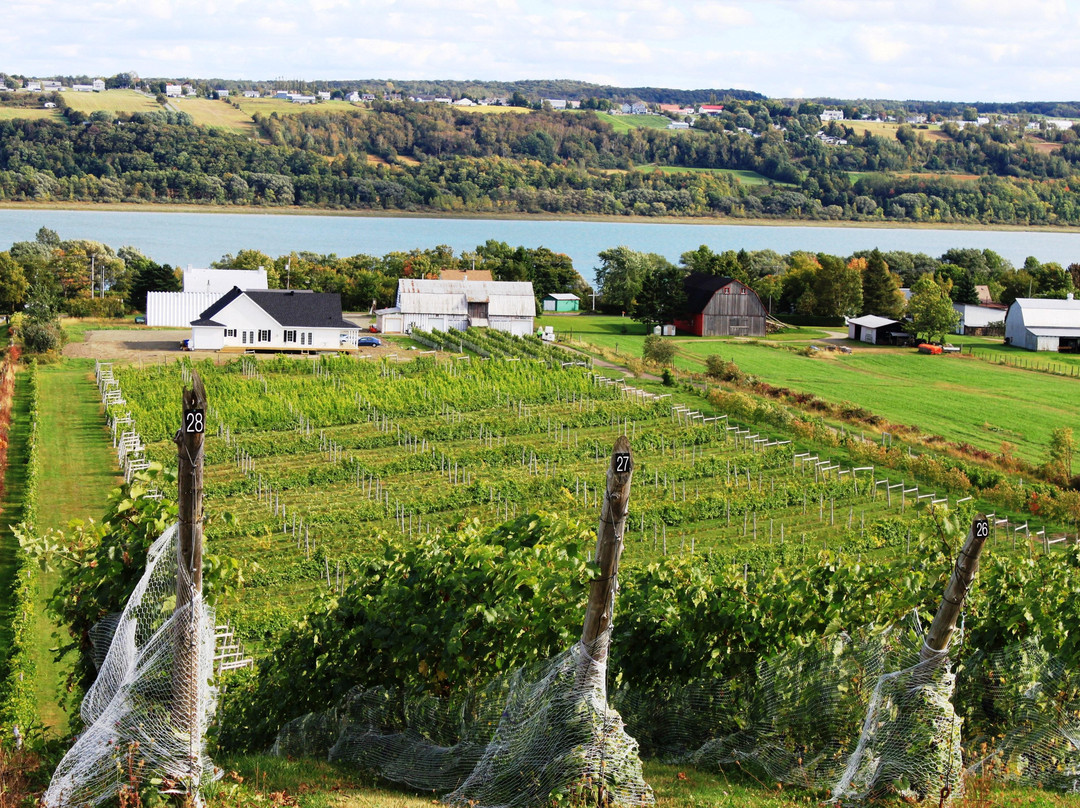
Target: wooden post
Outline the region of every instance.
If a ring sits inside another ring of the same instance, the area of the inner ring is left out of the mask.
[[[973,520],[965,543],[956,561],[954,568],[935,617],[926,636],[920,655],[920,659],[927,660],[945,651],[948,647],[965,600],[978,568],[981,551],[989,535],[989,524],[985,516],[979,516]]]
[[[172,713],[177,732],[187,736],[189,745],[187,776],[195,788],[200,771],[201,738],[198,705],[200,659],[199,652],[198,624],[195,618],[202,592],[204,432],[207,406],[205,390],[198,374],[192,371],[192,389],[184,389],[182,396],[182,423],[174,439],[178,448],[178,538],[177,551],[178,569],[175,613],[188,615],[177,626],[173,685],[174,703]],[[185,805],[194,804],[194,794],[188,792],[183,801]]]
[[[633,464],[629,441],[624,435],[616,439],[607,473],[607,485],[602,503],[595,557],[599,570],[599,576],[591,582],[581,640],[593,659],[601,664],[606,660],[608,645],[606,634],[612,623],[615,599],[618,588],[617,577],[628,510]],[[603,640],[594,646],[598,638]]]

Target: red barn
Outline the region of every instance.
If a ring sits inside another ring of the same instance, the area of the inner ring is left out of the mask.
[[[743,283],[732,278],[692,273],[684,281],[687,302],[684,317],[675,321],[677,329],[700,336],[744,336],[765,337],[767,312],[756,293]]]

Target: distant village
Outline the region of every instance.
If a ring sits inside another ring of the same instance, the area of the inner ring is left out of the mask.
[[[340,100],[355,104],[369,104],[377,102],[403,102],[443,104],[462,108],[492,106],[521,106],[525,99],[511,96],[453,97],[446,95],[410,95],[399,92],[352,90],[328,90],[300,91],[294,88],[303,82],[292,82],[294,89],[256,89],[254,84],[248,89],[234,89],[206,84],[176,83],[159,80],[144,81],[131,72],[125,86],[170,99],[205,97],[227,100],[238,95],[247,99],[272,98],[303,105]],[[992,125],[1029,131],[1068,130],[1076,124],[1076,120],[1030,115],[993,115],[973,114],[969,117],[951,117],[923,113],[893,114],[866,105],[838,108],[820,104],[809,104],[821,110],[817,114],[823,127],[815,136],[827,145],[846,145],[847,141],[829,126],[835,124],[851,128],[868,123],[887,123],[925,128],[950,124],[958,128]],[[655,115],[669,118],[667,128],[672,130],[689,129],[699,117],[715,117],[724,113],[725,105],[720,103],[675,104],[671,103],[647,103],[635,100],[611,102],[605,100],[602,110],[614,115]],[[106,79],[98,78],[81,83],[47,79],[5,79],[0,73],[0,93],[104,92],[113,88]],[[528,99],[535,108],[557,111],[581,109],[584,102],[579,99],[557,98]],[[762,134],[740,126],[740,132],[756,137]]]

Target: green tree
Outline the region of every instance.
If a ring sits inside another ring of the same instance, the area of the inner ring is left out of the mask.
[[[962,271],[959,275],[958,279],[952,290],[952,298],[954,302],[961,304],[968,304],[975,305],[979,303],[979,297],[974,278],[973,273],[969,271]]]
[[[955,329],[960,317],[959,313],[953,309],[951,300],[941,285],[929,275],[924,275],[912,286],[912,296],[908,303],[908,312],[912,319],[914,332],[918,338],[930,341],[939,341]]]
[[[682,269],[671,264],[659,256],[652,256],[654,260],[646,272],[642,282],[640,291],[630,310],[631,318],[648,326],[670,324],[685,311],[686,303],[685,287],[683,282],[685,274]]]
[[[649,267],[644,253],[637,252],[625,246],[619,246],[598,253],[601,263],[595,271],[600,295],[605,306],[618,311],[630,311],[641,289],[642,282]]]
[[[905,303],[903,295],[900,291],[900,277],[890,271],[889,266],[881,252],[875,248],[866,258],[866,266],[862,273],[862,302],[861,313],[876,315],[898,320],[903,314]]]
[[[1045,472],[1055,482],[1061,485],[1070,485],[1073,475],[1072,466],[1076,445],[1072,428],[1068,427],[1059,427],[1052,430],[1048,451],[1048,460],[1044,467]]]
[[[129,264],[133,271],[129,294],[127,302],[129,306],[140,311],[146,311],[147,292],[171,292],[180,291],[180,283],[173,268],[167,265],[158,264],[150,259],[145,257],[133,259]]]
[[[814,313],[819,316],[834,317],[857,314],[862,308],[862,278],[859,269],[846,263],[842,258],[822,254],[817,257],[821,266],[817,271],[814,281],[813,292],[816,303]]]
[[[1,252],[0,257],[0,311],[12,313],[20,309],[25,302],[29,288],[29,284],[22,266],[7,252]]]

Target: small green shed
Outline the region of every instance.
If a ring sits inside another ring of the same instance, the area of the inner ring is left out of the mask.
[[[553,312],[557,313],[566,312],[575,312],[579,311],[580,301],[579,297],[570,293],[552,293],[545,296],[542,301],[542,307],[544,312]]]

